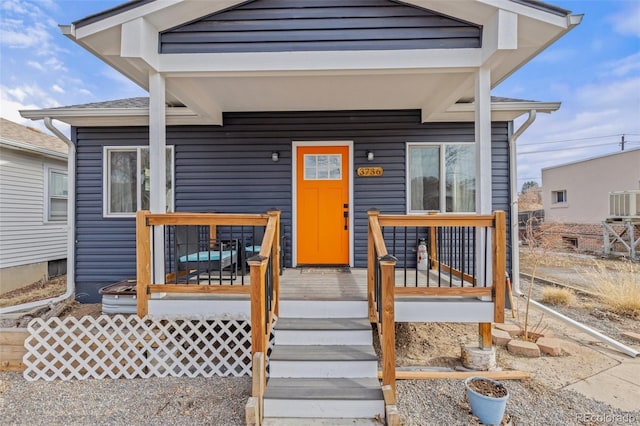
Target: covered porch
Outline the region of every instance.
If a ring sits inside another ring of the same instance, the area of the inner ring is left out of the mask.
[[[253,376],[262,378],[253,395],[260,400],[264,397],[266,359],[269,353],[288,362],[291,355],[272,352],[268,344],[273,336],[278,349],[278,323],[282,322],[295,331],[306,334],[310,331],[337,334],[346,329],[345,322],[360,328],[367,322],[377,325],[381,349],[382,383],[395,395],[395,322],[411,321],[434,322],[478,322],[480,347],[491,347],[491,323],[504,321],[506,230],[504,213],[499,210],[489,215],[434,214],[430,215],[382,215],[376,210],[370,210],[368,223],[368,268],[330,267],[305,267],[281,270],[280,265],[280,213],[273,210],[263,215],[247,215],[179,213],[153,214],[142,210],[137,217],[137,303],[139,316],[181,317],[223,314],[238,318],[250,318],[251,350],[253,357]],[[211,241],[220,242],[222,234],[232,239],[247,226],[260,228],[259,253],[245,259],[250,272],[245,276],[238,265],[231,271],[219,264],[219,270],[211,269],[211,259],[202,260],[203,265],[189,263],[189,254],[185,255],[186,270],[173,269],[169,260],[177,256],[171,249],[178,228],[186,226],[205,226],[208,232],[204,236],[207,247],[215,254]],[[354,353],[337,355],[337,360],[361,356],[361,344]],[[272,376],[295,374],[272,365]],[[153,247],[160,247],[162,262],[158,263]],[[292,349],[290,344],[281,347],[305,354],[308,349]],[[417,251],[423,250],[428,259],[421,263]],[[202,270],[193,271],[195,266],[203,266]],[[181,281],[181,276],[196,277]],[[363,356],[371,356],[368,348]]]

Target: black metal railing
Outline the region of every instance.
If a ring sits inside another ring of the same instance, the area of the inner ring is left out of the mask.
[[[402,271],[402,280],[395,285],[406,287],[422,287],[487,286],[489,253],[487,248],[490,227],[453,226],[433,227],[382,226],[382,231],[389,254],[393,255],[397,260],[397,270]]]
[[[165,254],[165,271],[166,283],[179,284],[201,284],[213,285],[218,284],[249,285],[250,281],[248,276],[249,268],[246,260],[260,252],[260,245],[264,235],[264,226],[247,226],[243,225],[211,227],[207,225],[168,225],[163,227]]]

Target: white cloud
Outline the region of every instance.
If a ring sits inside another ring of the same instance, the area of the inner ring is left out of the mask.
[[[16,49],[33,49],[37,55],[49,55],[60,50],[54,42],[53,35],[57,31],[57,23],[50,17],[48,12],[42,10],[39,5],[51,10],[57,9],[56,5],[48,0],[41,1],[3,0],[0,7],[3,12],[0,16],[0,45]]]
[[[45,61],[45,64],[49,71],[67,71],[67,69],[64,65],[59,59],[55,57],[52,57]]]
[[[51,89],[55,92],[63,94],[66,91],[63,88],[56,84],[54,84]]]
[[[0,6],[1,9],[5,12],[11,12],[17,14],[27,14],[28,11],[23,2],[15,0],[4,0]]]
[[[640,51],[626,57],[603,64],[601,68],[605,70],[605,75],[608,75],[616,77],[621,77],[635,73],[640,73]]]
[[[40,23],[35,23],[30,26],[26,24],[22,20],[8,19],[1,19],[2,27],[0,30],[0,43],[11,48],[21,48],[19,49],[35,48],[37,52],[42,53],[46,52],[47,47],[50,47],[51,36],[45,26]]]
[[[40,71],[45,71],[45,69],[43,65],[39,62],[32,60],[28,60],[26,64]]]
[[[37,88],[20,88],[10,89],[4,86],[0,86],[0,116],[9,120],[32,127],[37,128],[46,133],[51,134],[49,130],[44,125],[42,121],[32,121],[24,118],[19,114],[19,110],[39,109],[47,105],[55,104],[58,106],[56,101],[51,99],[47,99],[47,94]],[[68,136],[70,132],[69,126],[63,123],[56,123],[57,127]],[[22,101],[14,95],[24,96]],[[37,99],[37,96],[44,96],[44,99]],[[33,94],[33,99],[30,99],[30,93]],[[37,103],[41,101],[44,103]]]
[[[611,16],[606,20],[613,25],[613,30],[620,34],[625,35],[640,37],[640,2],[634,1],[629,2],[628,7],[618,13]]]
[[[36,105],[36,108],[51,108],[60,106],[60,104],[57,100],[36,84],[25,84],[20,86],[11,88],[3,86],[0,86],[3,100],[5,99],[9,101],[16,102],[23,104]]]

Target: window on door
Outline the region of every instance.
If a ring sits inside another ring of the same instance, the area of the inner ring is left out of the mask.
[[[342,156],[339,154],[304,154],[304,180],[342,180]]]
[[[470,143],[450,144],[434,144],[410,143],[407,150],[407,160],[408,178],[407,182],[408,208],[408,213],[422,213],[430,211],[449,212],[475,212],[475,145]]]

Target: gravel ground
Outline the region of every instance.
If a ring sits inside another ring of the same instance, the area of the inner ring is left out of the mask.
[[[251,391],[251,381],[249,377],[180,378],[120,379],[56,381],[51,382],[41,381],[29,382],[24,380],[21,373],[0,373],[0,425],[7,425],[181,425],[244,425],[244,407]]]
[[[42,381],[26,382],[19,373],[0,373],[0,424],[5,425],[237,425],[244,425],[244,406],[249,395],[251,383],[249,378],[160,378],[129,380]],[[505,385],[510,393],[506,414],[512,425],[555,425],[640,424],[640,411],[624,412],[569,391],[555,391],[531,381],[506,381]],[[398,407],[405,426],[448,425],[472,425],[480,423],[470,414],[462,380],[398,381]]]
[[[538,384],[534,380],[522,381],[509,380],[503,382],[510,394],[506,410],[505,420],[510,419],[512,425],[624,425],[640,425],[640,410],[633,412],[626,412],[614,409],[608,405],[593,400],[571,391],[555,391]],[[470,425],[479,424],[478,420],[470,414],[469,404],[466,400],[464,385],[462,380],[418,380],[397,381],[398,407],[405,426],[450,425]]]

